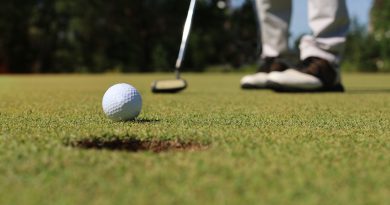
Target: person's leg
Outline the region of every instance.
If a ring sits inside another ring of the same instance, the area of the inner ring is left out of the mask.
[[[288,51],[288,43],[289,27],[291,15],[292,4],[291,0],[256,0],[256,7],[261,29],[261,36],[260,36],[262,44],[262,55],[263,63],[258,73],[251,75],[244,76],[241,80],[241,87],[245,89],[252,88],[265,88],[267,80],[268,73],[272,71],[282,71],[288,68],[288,67],[279,57]]]
[[[302,38],[300,43],[301,57],[301,61],[310,57],[317,57],[326,60],[331,63],[337,65],[339,64],[343,50],[345,45],[346,37],[349,27],[349,16],[345,0],[308,0],[309,25],[312,31],[312,35],[307,35]]]
[[[290,0],[256,0],[256,4],[258,12],[258,17],[260,21],[261,30],[262,46],[262,58],[271,57],[278,57],[284,53],[288,52],[288,42],[290,19],[291,19],[292,1]]]
[[[304,36],[301,41],[300,45],[301,55],[301,61],[300,65],[293,69],[289,69],[281,73],[271,73],[268,77],[269,82],[275,90],[286,91],[335,91],[339,92],[344,90],[341,84],[339,68],[339,64],[345,43],[349,24],[348,12],[346,6],[345,0],[309,0],[309,24],[312,30],[313,34]]]

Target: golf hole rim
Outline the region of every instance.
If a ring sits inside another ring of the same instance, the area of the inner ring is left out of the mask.
[[[128,138],[112,137],[108,138],[94,137],[87,137],[89,138],[84,138],[70,141],[64,144],[71,147],[75,148],[87,150],[100,150],[117,151],[121,151],[133,153],[144,152],[160,153],[169,152],[188,152],[201,151],[207,149],[209,146],[209,144],[204,144],[191,140],[185,140],[145,139],[140,139],[133,137]]]

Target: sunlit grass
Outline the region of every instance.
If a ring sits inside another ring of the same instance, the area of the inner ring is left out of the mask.
[[[145,74],[111,75],[7,76],[0,76],[0,204],[318,204],[387,204],[390,199],[390,74],[344,74],[346,93],[306,94],[280,94],[269,91],[244,91],[239,88],[239,81],[242,74],[216,74],[183,74],[189,83],[188,89],[181,93],[173,95],[154,95],[149,91],[152,80],[173,78],[172,75]],[[110,85],[126,81],[139,89],[143,98],[143,110],[137,121],[116,123],[106,118],[101,110],[101,97]],[[122,149],[85,149],[69,146],[69,142],[75,142],[86,139],[99,139],[99,143],[116,139],[131,140],[188,142],[205,145],[202,149],[188,150],[174,150],[160,153],[148,152],[128,152]]]

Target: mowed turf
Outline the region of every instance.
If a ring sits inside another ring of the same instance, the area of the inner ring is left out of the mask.
[[[189,83],[189,88],[180,94],[157,95],[150,93],[150,85],[153,80],[170,78],[174,75],[140,74],[122,75],[66,75],[0,76],[0,204],[234,204],[388,204],[390,200],[390,74],[344,74],[346,93],[302,94],[281,94],[266,90],[243,91],[239,87],[240,74],[183,74]],[[120,82],[127,82],[139,89],[143,98],[143,110],[137,121],[127,122],[112,122],[104,116],[101,106],[101,98],[108,87]],[[133,153],[125,150],[85,149],[69,146],[71,144],[92,138],[102,145],[113,140],[154,140],[198,143],[204,147],[190,150],[175,150],[158,153],[150,151]]]

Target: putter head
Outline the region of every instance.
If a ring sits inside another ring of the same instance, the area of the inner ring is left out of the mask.
[[[158,80],[153,82],[152,85],[152,92],[155,93],[175,93],[180,91],[186,88],[187,86],[187,82],[183,79],[176,79],[172,80]]]

